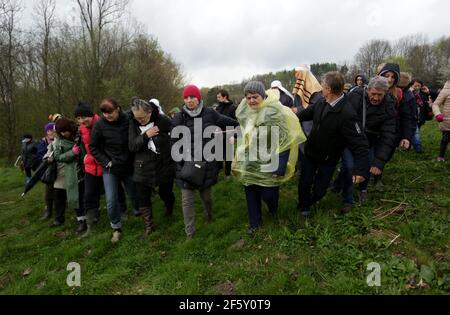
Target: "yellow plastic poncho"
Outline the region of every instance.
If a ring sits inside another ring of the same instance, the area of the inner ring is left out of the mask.
[[[266,187],[273,187],[278,186],[292,178],[295,172],[295,167],[298,156],[298,145],[306,140],[306,138],[300,126],[299,120],[292,110],[287,107],[282,105],[279,101],[279,91],[271,89],[265,92],[268,96],[257,108],[253,109],[249,106],[245,97],[236,110],[236,117],[240,124],[242,136],[238,137],[237,147],[235,157],[232,168],[233,174],[245,185],[258,185]],[[268,166],[267,155],[271,154],[277,156],[281,153],[287,154],[289,150],[289,157],[285,174],[281,176],[276,175],[272,168]],[[278,127],[278,142],[272,147],[272,138],[271,127]],[[261,146],[257,145],[266,137],[267,146]],[[256,147],[258,159],[255,159],[255,149]],[[266,156],[266,160],[260,157]],[[268,128],[258,128],[264,126]],[[266,134],[264,129],[268,130]]]

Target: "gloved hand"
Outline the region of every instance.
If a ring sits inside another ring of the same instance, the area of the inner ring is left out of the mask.
[[[445,117],[444,116],[443,114],[439,114],[435,116],[435,117],[438,122],[443,122]]]
[[[80,153],[80,148],[79,146],[75,144],[72,148],[72,151],[75,156],[78,156]]]

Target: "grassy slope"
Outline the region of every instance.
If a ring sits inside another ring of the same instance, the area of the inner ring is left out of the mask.
[[[441,294],[450,292],[450,214],[449,162],[439,164],[431,160],[437,156],[440,135],[434,122],[426,125],[422,133],[426,154],[420,156],[412,152],[398,152],[386,170],[384,190],[370,193],[370,201],[365,207],[357,207],[347,216],[339,215],[340,198],[330,193],[318,206],[316,215],[307,221],[299,219],[295,210],[297,178],[282,188],[278,218],[271,218],[265,210],[263,229],[253,238],[245,235],[247,222],[246,205],[242,186],[234,181],[221,181],[214,189],[215,222],[204,226],[200,203],[197,199],[197,234],[193,241],[185,241],[179,193],[177,188],[176,214],[173,219],[164,218],[162,202],[155,200],[157,230],[146,242],[139,239],[143,229],[141,220],[131,216],[124,226],[124,238],[117,246],[110,243],[111,232],[103,210],[101,224],[90,239],[80,241],[73,233],[76,226],[72,211],[68,212],[66,226],[55,230],[47,228],[48,223],[39,221],[43,206],[43,187],[41,183],[23,199],[18,198],[22,190],[23,176],[14,169],[1,169],[0,187],[0,293],[5,294],[272,294],[379,294],[432,293]],[[70,288],[66,285],[67,263],[77,261],[82,267],[81,288]],[[382,265],[381,287],[368,287],[366,265],[373,261]],[[389,200],[408,203],[403,214],[379,220],[373,219],[375,209],[389,210],[398,204],[384,200]],[[429,286],[419,289],[407,289],[406,285],[413,279],[420,280],[421,271]],[[391,244],[391,240],[398,234],[399,238]]]

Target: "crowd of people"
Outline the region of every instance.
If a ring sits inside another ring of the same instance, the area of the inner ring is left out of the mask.
[[[206,224],[213,221],[213,200],[212,187],[217,183],[220,170],[224,168],[224,179],[228,181],[232,175],[244,186],[249,220],[248,234],[254,234],[262,225],[262,200],[266,203],[270,213],[277,213],[281,185],[299,174],[298,189],[298,211],[300,216],[307,217],[313,215],[314,205],[324,197],[330,187],[333,192],[342,194],[342,214],[349,213],[354,205],[354,187],[357,186],[359,202],[364,203],[368,198],[369,181],[373,178],[376,186],[382,186],[381,178],[386,165],[392,158],[397,148],[423,153],[420,135],[421,127],[429,120],[436,118],[443,136],[437,161],[445,161],[445,152],[450,141],[450,80],[441,91],[430,91],[422,81],[400,71],[399,65],[389,63],[378,66],[377,76],[369,79],[363,74],[357,75],[353,85],[347,83],[340,72],[327,72],[320,81],[305,66],[295,70],[295,85],[291,93],[278,81],[274,81],[268,90],[260,81],[250,81],[245,86],[242,100],[238,106],[231,102],[228,91],[220,90],[217,95],[217,103],[212,106],[205,104],[198,86],[189,85],[184,88],[182,107],[174,107],[166,115],[157,99],[146,100],[135,97],[131,99],[131,109],[126,112],[114,98],[104,98],[99,105],[100,116],[90,104],[81,101],[74,109],[74,120],[58,114],[50,116],[50,121],[44,126],[45,136],[37,143],[28,134],[23,137],[22,158],[27,182],[31,179],[33,171],[43,162],[55,165],[56,173],[54,181],[46,183],[44,220],[53,218],[52,227],[64,225],[66,208],[73,209],[78,223],[76,233],[83,237],[89,237],[100,217],[100,199],[104,192],[107,212],[112,230],[112,243],[119,242],[123,232],[123,222],[126,217],[126,193],[134,209],[134,215],[142,217],[144,228],[143,239],[155,230],[152,199],[157,191],[164,204],[166,217],[173,216],[176,198],[173,188],[175,182],[181,191],[181,205],[187,238],[193,238],[196,231],[194,202],[197,191],[200,195]],[[213,139],[219,139],[219,145],[213,148],[213,158],[204,154]],[[271,143],[269,147],[259,145],[263,142]],[[222,152],[222,158],[217,158],[217,152]],[[339,171],[333,181],[336,167]]]

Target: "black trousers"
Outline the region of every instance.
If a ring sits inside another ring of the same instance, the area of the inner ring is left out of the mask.
[[[66,191],[67,190],[63,189],[54,188],[54,197],[55,217],[55,221],[62,223],[66,222],[65,221],[65,213],[67,198]]]
[[[167,208],[172,208],[175,202],[175,196],[173,192],[173,180],[162,184],[158,186],[159,188],[159,195],[162,200]],[[147,186],[141,183],[136,183],[136,186],[139,198],[139,205],[142,209],[142,207],[152,207],[152,202],[151,198],[154,187]]]
[[[312,160],[305,156],[303,160],[302,159],[300,178],[298,186],[298,195],[299,201],[298,208],[302,211],[309,211],[311,206],[322,199],[325,196],[333,175],[336,166],[335,162],[331,164],[327,163],[320,163]]]
[[[439,157],[444,158],[445,156],[446,151],[447,147],[450,142],[450,131],[442,131],[442,137],[440,145],[440,152]]]
[[[103,187],[103,180],[102,176],[94,176],[85,172],[84,183],[85,183],[84,202],[84,207],[86,211],[94,209],[100,209],[100,198],[102,193]]]
[[[268,207],[270,213],[276,213],[278,208],[279,194],[279,187],[265,187],[257,185],[251,185],[249,186],[245,186],[246,199],[248,212],[249,222],[251,228],[255,228],[259,227],[262,223],[261,200],[264,200]]]
[[[46,211],[51,215],[53,211],[54,196],[54,192],[53,183],[51,184],[46,184],[45,191],[45,197]]]

